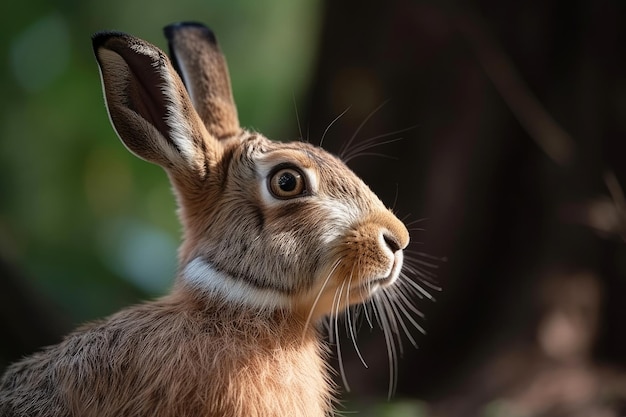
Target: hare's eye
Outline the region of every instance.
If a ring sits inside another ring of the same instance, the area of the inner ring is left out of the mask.
[[[306,194],[307,189],[304,175],[298,168],[288,166],[290,167],[279,167],[270,173],[268,180],[268,186],[271,193],[274,197],[281,199],[287,199],[297,197]]]

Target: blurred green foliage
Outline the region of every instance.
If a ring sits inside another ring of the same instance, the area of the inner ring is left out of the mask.
[[[97,67],[91,51],[90,35],[99,30],[118,30],[131,33],[164,48],[166,43],[160,29],[171,22],[186,20],[200,21],[213,28],[228,59],[241,125],[258,130],[275,139],[292,139],[297,129],[294,102],[303,94],[310,76],[319,26],[320,3],[313,0],[268,0],[261,2],[230,0],[155,2],[144,0],[111,0],[104,2],[67,0],[4,2],[0,9],[0,90],[0,255],[17,265],[39,290],[50,296],[76,322],[104,315],[145,296],[155,296],[165,291],[171,283],[175,272],[180,230],[167,178],[160,168],[137,159],[125,149],[110,126],[103,101]]]

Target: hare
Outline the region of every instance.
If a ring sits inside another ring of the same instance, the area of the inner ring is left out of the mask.
[[[320,320],[354,304],[363,303],[402,278],[403,252],[410,240],[407,228],[340,159],[313,145],[304,142],[278,143],[240,127],[224,59],[211,30],[197,23],[180,23],[164,28],[173,59],[146,41],[120,32],[104,32],[93,35],[93,47],[99,67],[108,113],[118,137],[134,155],[165,168],[173,186],[184,231],[176,280],[168,296],[120,311],[102,320],[85,325],[67,336],[63,341],[10,366],[0,382],[0,412],[2,416],[96,417],[301,416],[332,416],[335,391],[326,363],[327,349],[318,329]]]

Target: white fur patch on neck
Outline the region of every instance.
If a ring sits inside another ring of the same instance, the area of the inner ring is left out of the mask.
[[[289,309],[291,305],[291,301],[289,296],[278,291],[268,288],[260,288],[241,279],[237,279],[223,272],[218,270],[210,263],[200,257],[197,257],[190,261],[184,268],[182,272],[183,279],[192,286],[206,293],[219,296],[222,299],[237,306],[246,306],[266,310]]]

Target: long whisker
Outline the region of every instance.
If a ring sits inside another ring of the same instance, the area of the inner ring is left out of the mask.
[[[422,258],[427,259],[434,261],[440,262],[444,262],[448,259],[444,257],[438,257],[424,252],[412,250],[406,250],[405,252],[412,255],[418,256]],[[437,269],[439,265],[431,262],[430,263],[421,260],[416,257],[412,257],[411,260],[422,263],[422,264],[431,268]]]
[[[422,268],[418,265],[409,265],[407,261],[407,263],[404,267],[405,271],[411,273],[419,282],[423,284],[431,290],[439,292],[443,289],[436,283],[436,279],[437,275],[431,271],[426,270]]]
[[[389,298],[388,292],[384,291],[380,291],[381,298],[387,320],[394,334],[397,336],[400,334],[398,324],[396,320],[392,320],[397,316],[397,312],[393,308],[393,304]],[[403,351],[401,343],[398,343],[400,350],[400,354]],[[397,342],[400,342],[399,338]]]
[[[403,137],[398,137],[383,141],[379,140],[394,136],[414,129],[418,126],[416,125],[382,134],[377,135],[366,140],[360,141],[358,145],[352,148],[345,148],[340,155],[342,160],[347,163],[350,160],[356,157],[368,154],[363,151],[388,144],[400,141],[404,139]]]
[[[406,222],[405,225],[406,227],[410,227],[414,225],[415,224],[423,222],[428,220],[428,218],[419,218],[421,219],[416,219],[409,222]],[[403,221],[405,220],[404,218]]]
[[[361,123],[357,128],[354,133],[347,142],[345,142],[341,149],[339,153],[340,158],[342,159],[345,152],[352,144],[358,134],[365,125],[373,115],[379,111],[383,107],[387,104],[388,100],[387,100],[382,103],[369,114]]]
[[[389,159],[397,159],[399,158],[389,156],[384,154],[376,153],[369,153],[365,152],[366,150],[403,140],[403,138],[401,137],[390,139],[390,140],[374,143],[365,143],[358,146],[350,150],[349,153],[342,155],[341,158],[346,165],[351,160],[361,156],[371,155],[385,157]]]
[[[405,274],[402,274],[403,279],[404,278],[403,282],[405,282],[411,288],[417,291],[417,295],[421,297],[425,297],[432,301],[436,301],[433,295],[431,294],[425,289],[420,285]]]
[[[437,291],[441,291],[441,288],[436,283],[436,274],[431,270],[437,270],[439,267],[439,263],[448,261],[446,258],[441,258],[426,254],[426,253],[415,251],[406,251],[405,264],[405,270],[418,277],[421,282],[431,289]]]
[[[330,123],[326,128],[323,133],[319,143],[319,147],[323,147],[323,142],[326,135],[329,130],[337,120],[339,120],[343,115],[347,113],[351,106],[348,106],[345,110],[336,117]]]
[[[331,344],[336,342],[335,332],[335,328],[337,323],[337,316],[333,313],[335,313],[335,305],[337,301],[338,291],[339,289],[337,288],[334,293],[329,316],[329,326],[328,331],[329,341]]]
[[[353,154],[369,149],[383,145],[396,142],[403,140],[403,137],[397,137],[389,140],[381,141],[383,139],[391,137],[395,135],[402,134],[414,129],[417,125],[406,128],[400,129],[393,131],[377,135],[367,139],[359,142],[356,146],[352,148],[348,148],[344,149],[342,155],[341,153],[341,158],[344,159]]]
[[[343,162],[347,164],[350,161],[358,157],[369,156],[384,158],[392,160],[398,160],[399,158],[385,154],[376,152],[362,152],[345,158],[344,157]]]
[[[398,323],[413,346],[417,347],[417,343],[411,334],[398,309],[398,303],[391,297],[387,291],[383,291],[382,296],[386,299],[387,311],[388,311],[390,320],[392,320],[393,326],[395,329],[396,340],[398,344],[398,348],[400,352],[401,357],[404,353],[404,348],[402,345],[402,339],[400,335],[400,331],[398,327]]]
[[[363,309],[365,317],[370,329],[373,329],[374,326],[373,325],[372,319],[370,315],[370,311],[371,301],[364,304],[363,305]]]
[[[292,99],[294,107],[297,122],[299,134],[300,136],[300,140],[304,140],[300,119],[295,96],[295,94],[292,90]],[[308,137],[306,141],[307,143],[308,141]]]
[[[347,316],[347,327],[349,330],[349,335],[352,341],[355,350],[361,362],[365,368],[369,368],[361,353],[357,343],[356,330],[355,325],[352,319],[351,314],[352,309],[348,308],[346,316]],[[350,301],[350,297],[349,294],[353,277],[354,270],[356,266],[356,263],[351,272],[346,293],[346,305],[349,305]]]
[[[390,378],[389,383],[388,398],[391,398],[396,386],[397,379],[397,359],[396,361],[397,354],[390,322],[387,314],[385,310],[384,300],[380,299],[378,292],[374,299],[375,303],[373,304],[376,310],[376,314],[379,319],[387,348],[388,357],[389,373]]]
[[[397,289],[394,289],[394,297],[397,297],[397,302],[402,304],[406,306],[413,314],[421,318],[425,317],[423,313],[419,310],[417,308],[405,292],[411,292],[412,288],[405,285],[404,280],[401,280],[399,284]],[[413,324],[419,329],[423,334],[425,331],[417,322]]]
[[[334,334],[335,338],[334,342],[336,347],[338,361],[340,370],[340,374],[342,379],[343,384],[347,392],[350,392],[350,389],[344,367],[342,354],[341,351],[341,345],[339,339],[339,327],[338,323],[340,310],[341,298],[342,293],[345,285],[345,281],[343,281],[341,286],[338,291],[335,295],[333,302],[334,327]]]
[[[403,314],[415,328],[421,329],[421,326],[413,319],[411,315],[400,301],[396,293],[396,297],[389,297],[389,302],[394,312],[394,316],[395,320],[399,322],[407,338],[414,347],[417,348],[417,342],[411,334],[402,316]]]
[[[436,277],[435,273],[424,268],[423,264],[416,263],[412,263],[412,259],[406,259],[405,270],[412,274],[417,276],[422,280],[434,281]]]
[[[330,279],[333,275],[337,268],[341,264],[342,258],[336,260],[318,292],[314,301],[309,311],[307,318],[305,322],[304,329],[302,336],[302,341],[304,341],[306,330],[310,324],[312,317],[314,311]]]

